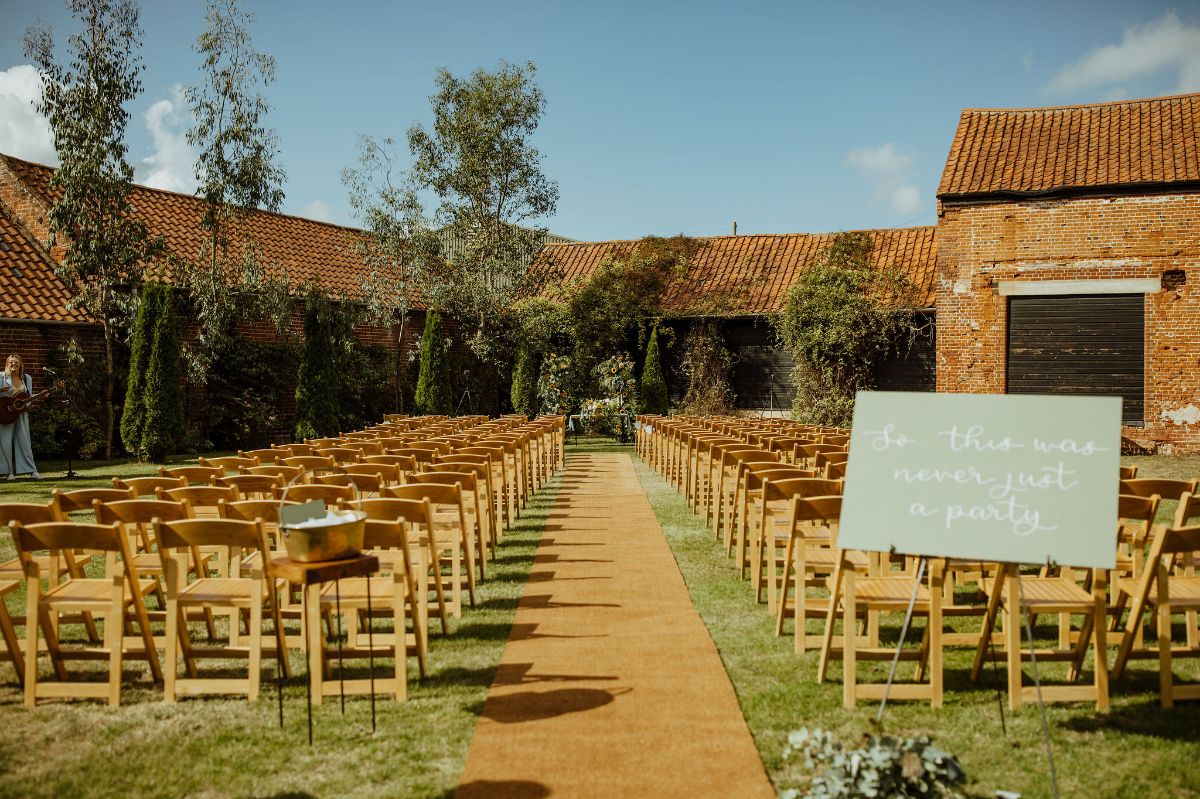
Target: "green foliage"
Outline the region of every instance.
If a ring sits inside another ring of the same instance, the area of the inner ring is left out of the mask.
[[[540,248],[547,230],[535,222],[554,213],[558,195],[556,186],[541,173],[540,154],[530,143],[545,107],[545,99],[534,82],[536,71],[532,63],[522,67],[503,64],[495,71],[478,70],[464,80],[443,69],[438,71],[431,101],[433,122],[430,130],[413,124],[407,136],[413,166],[406,176],[401,172],[393,138],[361,138],[358,165],[342,171],[352,209],[370,235],[359,248],[370,271],[364,285],[366,305],[374,320],[393,325],[407,316],[411,297],[420,297],[428,306],[451,314],[463,327],[468,347],[493,370],[512,355],[504,332],[515,300],[529,295],[527,267]],[[436,197],[437,207],[427,211],[421,198]]]
[[[686,393],[679,410],[685,414],[704,415],[720,415],[732,412],[734,404],[734,395],[729,382],[729,376],[733,363],[733,358],[726,346],[717,324],[713,319],[696,320],[690,327],[684,339],[680,366],[687,382]]]
[[[572,320],[568,306],[547,298],[535,296],[518,301],[513,308],[517,323],[516,328],[519,346],[524,346],[535,352],[543,353],[569,345],[572,333]]]
[[[439,312],[430,310],[427,314],[421,342],[420,366],[417,386],[414,399],[414,409],[417,414],[426,415],[450,415],[453,411],[453,407],[448,359],[446,353],[447,343],[443,333]]]
[[[346,388],[337,370],[338,358],[333,336],[333,312],[328,301],[313,290],[306,300],[303,352],[297,376],[295,436],[298,440],[335,435],[340,432],[340,396]]]
[[[586,401],[581,408],[582,422],[588,432],[606,435],[613,435],[625,440],[631,429],[638,402],[637,385],[634,376],[634,364],[627,354],[620,354],[601,362],[595,370],[602,397]]]
[[[184,91],[194,124],[187,134],[188,143],[198,151],[195,171],[206,210],[200,222],[207,236],[200,254],[176,254],[173,271],[179,284],[187,287],[194,317],[200,323],[193,345],[188,350],[188,363],[194,377],[207,373],[214,356],[233,333],[236,320],[270,317],[281,331],[290,320],[291,304],[287,275],[281,268],[270,276],[242,220],[260,207],[275,212],[282,205],[284,173],[278,165],[278,136],[264,123],[269,107],[257,87],[274,81],[275,63],[273,57],[254,49],[249,29],[255,17],[239,7],[238,0],[209,0],[205,29],[192,48],[202,57],[202,81]]]
[[[153,462],[162,462],[179,447],[184,433],[183,395],[181,366],[182,358],[179,324],[175,309],[172,289],[163,284],[149,284],[147,289],[162,295],[157,301],[157,315],[154,321],[154,338],[142,393],[144,408],[143,426],[138,448],[139,458]]]
[[[644,413],[667,415],[669,411],[668,391],[661,362],[658,340],[658,331],[656,326],[651,332],[642,372],[641,385],[641,400],[640,409]]]
[[[570,390],[570,384],[573,365],[571,357],[551,352],[543,359],[537,383],[537,393],[541,412],[547,414],[565,414],[570,412],[573,400]]]
[[[162,311],[161,302],[166,295],[157,289],[157,284],[148,284],[142,294],[131,337],[129,369],[120,427],[121,439],[127,452],[137,454],[140,448],[145,416],[145,404],[144,389],[153,346],[155,320]]]
[[[541,354],[527,346],[520,346],[513,372],[511,395],[513,410],[532,418],[538,414],[537,382],[542,358]]]
[[[66,344],[51,352],[49,358],[51,366],[64,381],[63,393],[51,395],[55,398],[41,405],[30,416],[30,431],[33,451],[41,458],[60,458],[70,453],[73,458],[92,459],[103,451],[104,439],[98,419],[103,418],[103,403],[101,397],[107,373],[103,361],[86,359],[77,339],[72,337]],[[68,418],[66,402],[56,400],[68,398],[71,402],[71,412]]]
[[[274,442],[282,434],[291,434],[292,419],[283,418],[280,412],[285,388],[296,378],[299,356],[298,347],[291,343],[264,343],[236,334],[227,339],[217,353],[213,370],[207,375],[205,419],[207,449],[230,450],[264,447]]]
[[[820,770],[811,780],[803,794],[796,788],[785,789],[780,799],[866,799],[870,797],[893,797],[897,799],[956,799],[962,796],[956,788],[966,782],[965,773],[954,757],[933,746],[931,740],[924,736],[897,739],[889,736],[867,735],[859,748],[848,749],[834,740],[832,734],[826,730],[805,728],[790,733],[783,758],[801,756],[808,771]]]
[[[103,326],[106,344],[104,399],[105,455],[110,458],[114,429],[115,342],[129,321],[146,260],[158,252],[160,245],[131,211],[129,196],[133,170],[128,162],[125,135],[129,114],[125,106],[142,92],[139,8],[133,0],[69,0],[68,7],[82,29],[67,39],[72,61],[68,66],[56,61],[53,35],[47,27],[31,27],[25,34],[24,51],[43,75],[41,99],[36,109],[47,118],[60,163],[51,180],[51,188],[57,198],[48,216],[52,239],[67,245],[58,273],[72,292],[71,306],[82,309]]]
[[[638,344],[637,337],[644,322],[663,316],[663,302],[671,288],[683,278],[689,260],[701,245],[693,239],[680,236],[668,239],[650,237],[641,241],[628,256],[604,262],[587,281],[567,287],[577,380],[576,391],[583,395],[595,394],[596,389],[591,377],[598,362]]]
[[[778,338],[796,359],[796,402],[793,410],[796,418],[816,423],[849,425],[855,392],[872,387],[875,371],[882,361],[915,333],[912,310],[916,302],[916,289],[899,270],[871,263],[872,240],[864,233],[840,233],[788,291],[783,311],[773,320]]]
[[[348,324],[345,328],[345,345],[339,354],[338,363],[339,378],[344,386],[354,386],[355,390],[342,392],[340,396],[340,430],[356,430],[383,420],[383,414],[394,411],[395,397],[393,382],[395,375],[395,357],[384,347],[362,345],[355,340]]]

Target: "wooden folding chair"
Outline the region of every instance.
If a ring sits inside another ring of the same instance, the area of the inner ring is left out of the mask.
[[[215,694],[246,693],[249,702],[258,698],[263,650],[263,606],[267,603],[275,632],[275,656],[282,674],[288,675],[287,652],[273,582],[267,580],[261,568],[253,570],[248,577],[241,576],[240,563],[244,552],[258,552],[264,559],[269,551],[262,522],[216,518],[154,523],[154,533],[167,577],[166,675],[164,682],[164,702],[174,702],[178,694]],[[243,610],[249,613],[248,643],[242,646],[236,621],[229,626],[227,646],[198,647],[192,643],[186,621],[188,608],[233,611],[235,620]],[[204,576],[192,581],[187,581],[184,561],[177,551],[198,549],[206,547],[224,547],[230,550],[231,572],[217,577]],[[243,678],[203,677],[199,675],[198,661],[203,658],[226,660],[233,657],[248,658],[247,676]],[[182,655],[187,676],[180,676],[178,660]]]
[[[278,491],[285,486],[286,482],[282,475],[262,474],[243,474],[223,476],[216,479],[215,484],[220,487],[233,487],[241,499],[273,499]]]
[[[312,455],[298,456],[287,457],[278,461],[279,465],[297,467],[303,470],[332,470],[336,465],[335,461],[331,458],[326,456]]]
[[[289,466],[281,464],[271,464],[241,470],[241,474],[263,475],[267,475],[281,478],[285,485],[301,477],[304,473],[304,469],[297,466]]]
[[[362,453],[357,449],[339,446],[333,447],[318,448],[316,451],[316,456],[326,457],[332,459],[335,464],[340,465],[355,463],[359,462]]]
[[[18,554],[25,563],[26,626],[24,704],[31,709],[43,697],[105,698],[110,706],[119,706],[124,657],[139,657],[148,660],[153,680],[161,680],[163,676],[143,599],[144,592],[155,582],[140,577],[126,538],[119,525],[103,525],[68,522],[50,522],[25,526],[15,521],[11,527]],[[41,569],[32,556],[40,550],[48,550],[53,558],[63,551],[88,550],[118,552],[123,566],[116,575],[104,578],[69,578],[43,591]],[[69,650],[60,638],[60,616],[87,612],[104,620],[103,648],[80,651]],[[66,664],[67,659],[96,657],[108,657],[108,683],[70,682]],[[39,630],[56,676],[54,680],[38,677]],[[139,637],[127,642],[123,630],[129,621],[137,625]]]
[[[279,458],[283,456],[280,451],[273,448],[262,448],[245,451],[241,450],[238,451],[238,457],[256,459],[260,465],[273,464]]]
[[[914,586],[915,575],[897,575],[885,572],[874,575],[859,576],[860,567],[851,560],[848,550],[838,549],[818,668],[818,681],[824,681],[829,661],[840,656],[843,662],[843,705],[852,709],[860,699],[879,700],[887,689],[891,697],[900,700],[928,700],[934,709],[943,705],[943,674],[942,609],[945,560],[929,558],[926,579]],[[902,649],[899,659],[917,661],[914,682],[894,683],[888,689],[883,683],[864,683],[859,680],[857,666],[859,659],[887,661],[896,657],[897,647],[883,647],[870,630],[864,644],[856,633],[859,616],[885,612],[906,614],[916,588],[913,615],[926,618],[927,622],[919,649]],[[836,614],[840,606],[842,613],[842,648],[835,647],[834,632]]]
[[[114,489],[128,489],[134,492],[135,497],[144,496],[154,498],[158,489],[169,489],[182,488],[188,486],[188,481],[183,478],[153,476],[151,477],[119,478],[114,477],[112,481]]]
[[[469,537],[474,554],[474,559],[479,569],[479,581],[486,578],[487,544],[488,540],[485,527],[485,516],[484,509],[487,505],[486,497],[481,501],[480,495],[482,484],[476,472],[440,470],[424,472],[413,476],[412,482],[416,484],[431,484],[435,483],[460,486],[462,501],[462,516],[469,529]]]
[[[410,653],[416,656],[420,677],[425,677],[428,641],[424,626],[428,617],[427,565],[423,550],[411,547],[406,527],[410,524],[429,525],[432,512],[427,501],[379,499],[369,501],[387,503],[390,520],[367,517],[363,544],[380,558],[382,575],[373,577],[344,579],[322,588],[319,603],[323,614],[340,613],[347,618],[347,644],[336,655],[336,661],[382,656],[394,659],[394,676],[390,679],[343,679],[337,682],[325,679],[325,673],[332,665],[333,655],[322,646],[323,662],[309,667],[313,675],[319,675],[313,685],[314,702],[319,704],[323,695],[367,693],[377,689],[392,693],[398,702],[407,698],[407,658]],[[385,613],[392,619],[391,634],[373,631],[374,618]],[[324,642],[318,625],[310,623],[310,635]],[[364,642],[359,623],[372,626],[370,636]]]
[[[346,472],[331,474],[320,474],[316,476],[316,485],[353,486],[357,488],[359,497],[374,496],[379,497],[383,486],[387,484],[383,476],[379,471],[367,472]]]
[[[821,478],[808,478],[792,477],[785,472],[776,479],[763,479],[759,501],[762,508],[755,542],[751,550],[751,578],[756,602],[761,602],[764,587],[766,589],[768,610],[773,614],[777,612],[777,599],[781,578],[780,567],[786,563],[785,554],[793,533],[788,521],[791,508],[790,502],[793,497],[839,496],[842,492],[842,483]],[[809,532],[808,540],[815,544],[818,534],[816,530]]]
[[[286,491],[280,491],[280,498],[295,502],[305,502],[315,500],[322,500],[327,507],[332,507],[343,501],[350,501],[355,499],[356,489],[349,485],[333,485],[322,483],[296,484],[287,487]]]
[[[384,489],[385,497],[430,501],[434,514],[433,541],[441,563],[449,563],[450,574],[440,571],[444,592],[447,588],[447,609],[456,618],[461,617],[463,610],[462,591],[465,586],[471,606],[475,606],[475,565],[471,529],[466,520],[465,501],[460,483],[413,483]]]
[[[188,485],[213,485],[216,479],[224,475],[224,470],[216,467],[208,466],[193,466],[165,467],[159,466],[159,476],[185,479]]]
[[[52,501],[58,506],[59,510],[64,516],[63,521],[67,520],[66,515],[85,511],[90,515],[93,510],[93,501],[98,500],[105,502],[128,500],[137,498],[136,492],[130,488],[100,488],[78,489],[64,492],[57,488],[52,491]]]

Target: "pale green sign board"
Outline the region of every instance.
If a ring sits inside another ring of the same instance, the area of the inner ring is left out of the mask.
[[[839,546],[853,549],[1016,563],[1052,563],[1081,567],[1113,568],[1115,564],[1121,398],[927,393],[860,392],[856,399],[839,532]]]

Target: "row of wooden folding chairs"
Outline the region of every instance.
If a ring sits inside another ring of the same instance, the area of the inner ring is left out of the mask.
[[[158,502],[160,511],[167,505],[189,506],[192,500],[197,501],[197,507],[211,507],[211,501],[215,498],[222,513],[228,508],[257,504],[257,512],[268,513],[270,508],[278,508],[279,502],[276,498],[281,480],[281,475],[262,474],[257,472],[262,466],[253,466],[245,462],[234,462],[228,461],[207,464],[198,468],[219,469],[225,474],[218,475],[212,471],[191,474],[192,478],[210,479],[211,485],[188,485],[186,476],[165,474],[157,478],[134,478],[123,482],[121,488],[100,490],[112,493],[107,497],[115,508],[125,501],[144,504]],[[466,458],[470,453],[461,452],[444,454],[438,451],[430,465],[444,470],[441,475],[432,470],[419,472],[415,464],[410,464],[411,474],[405,475],[414,479],[413,484],[388,484],[376,470],[381,496],[375,499],[359,500],[368,513],[368,527],[376,529],[376,538],[383,536],[386,529],[392,530],[394,540],[396,521],[383,518],[375,518],[380,514],[371,512],[372,503],[384,502],[390,506],[390,510],[383,511],[384,515],[397,509],[403,503],[424,502],[428,508],[435,506],[426,495],[424,501],[413,497],[430,494],[444,488],[455,492],[460,514],[467,504],[460,500],[464,493],[458,480],[464,473],[453,474],[453,484],[439,485],[435,481],[447,477],[449,467],[466,468],[466,463],[453,464],[451,459],[455,457]],[[526,449],[511,448],[522,454],[516,455],[523,477],[520,482],[535,489],[548,479],[556,465],[550,458],[557,458],[561,466],[561,419],[529,425],[524,433]],[[338,480],[329,478],[348,478],[350,482],[355,480],[354,471],[337,475],[327,475],[310,484],[292,487],[291,491],[299,492],[293,497],[298,500],[310,494],[328,501],[345,503],[349,501],[353,490],[347,485],[337,485]],[[446,628],[445,614],[449,603],[444,590],[448,586],[438,573],[441,556],[447,548],[440,546],[436,533],[426,533],[420,539],[427,544],[423,556],[434,576],[432,595],[436,597],[444,632]],[[409,615],[414,619],[411,623],[412,631],[406,638],[410,649],[415,649],[420,671],[424,673],[424,646],[419,645],[417,641],[427,641],[427,627],[418,620],[421,615],[420,608],[428,609],[429,590],[407,590],[408,604],[414,606]],[[51,557],[47,555],[41,556],[48,566],[52,562],[56,565],[54,569],[45,570],[51,592],[61,579],[82,579],[82,566],[80,557],[75,553],[76,547],[63,549],[71,557],[63,558],[59,556]],[[0,628],[4,633],[6,648],[13,655],[17,665],[18,679],[23,679],[26,664],[29,656],[28,651],[24,660],[18,656],[19,649],[13,629],[13,622],[19,623],[24,620],[8,620],[6,611],[0,619]],[[78,492],[57,492],[46,513],[51,517],[61,517],[67,510],[83,510]],[[462,570],[465,574],[469,592],[473,593],[472,576],[473,572],[471,560],[476,552],[470,547],[460,547],[456,545],[453,549],[468,553]],[[407,579],[429,586],[427,569],[414,568],[393,573],[391,580],[410,572]],[[202,691],[205,687],[203,683],[194,684],[172,680],[173,684],[170,690],[172,694],[182,686],[185,691]],[[82,621],[85,616],[89,624],[88,635],[94,639],[97,635],[92,617],[93,613],[89,610],[84,614],[76,613]],[[270,488],[273,497],[247,500],[240,498],[243,493],[249,494],[256,490],[262,496]],[[529,454],[530,439],[536,436],[539,443],[535,444],[538,461],[534,462]],[[118,553],[110,549],[109,562],[116,561],[123,564],[125,560],[124,553]],[[436,531],[438,526],[436,521],[437,513],[429,510],[428,515],[430,522],[427,529]],[[546,438],[552,439],[557,432],[559,442],[557,451],[550,448],[553,444],[540,444]],[[46,519],[27,523],[32,526],[41,523],[62,523],[61,518],[44,518]],[[7,587],[7,582],[18,584],[16,580],[0,583],[0,594],[13,589]],[[151,553],[144,552],[140,555],[134,555],[131,549],[130,556],[145,563],[145,557]],[[110,673],[109,690],[115,680],[119,686],[119,669],[117,675]],[[468,525],[460,515],[457,527],[464,531]],[[397,677],[397,691],[402,693],[404,680]],[[128,641],[123,641],[121,652],[131,651]],[[252,609],[248,604],[239,615],[252,614]],[[477,520],[487,514],[476,509],[475,516]],[[105,625],[106,635],[118,625]],[[447,575],[451,580],[449,586],[459,585],[452,575]],[[198,574],[201,567],[193,566],[190,574]],[[228,473],[231,468],[241,469],[241,474]],[[368,546],[375,546],[370,541],[377,540],[368,534]],[[35,645],[32,656],[36,664],[37,650]],[[193,669],[185,656],[185,662],[190,673]],[[151,500],[147,498],[151,490],[157,499]],[[35,688],[33,694],[34,699],[42,694]],[[356,476],[366,476],[370,471],[364,470]],[[33,625],[33,633],[36,640],[37,625]],[[280,603],[271,603],[271,607],[278,609]],[[22,564],[20,576],[25,576],[25,569]],[[377,595],[386,601],[386,592]],[[110,657],[120,657],[113,653],[109,646]],[[360,586],[359,599],[365,593]],[[399,655],[397,662],[402,662],[404,655]],[[352,598],[350,610],[355,611]],[[56,674],[59,670],[59,664],[55,663]],[[262,556],[256,556],[261,566]],[[67,565],[73,562],[73,572]],[[356,596],[351,585],[351,597]],[[168,636],[173,643],[177,637]],[[123,568],[116,571],[128,574]],[[161,595],[161,587],[154,592]],[[142,652],[147,651],[148,647],[142,646]],[[13,522],[21,523],[19,519],[13,518]],[[180,639],[186,650],[188,645]],[[373,464],[377,466],[396,464]],[[457,611],[461,614],[461,603]],[[257,692],[256,683],[252,691]],[[534,469],[534,463],[541,464]],[[146,583],[149,589],[153,583]],[[478,460],[473,465],[481,465]],[[121,626],[131,626],[126,622]],[[394,628],[402,631],[402,626]],[[110,701],[118,701],[111,696]],[[210,625],[209,632],[211,637],[212,629]],[[326,604],[324,597],[322,607]],[[139,630],[144,629],[137,624]],[[144,492],[138,497],[139,491]],[[446,502],[451,505],[456,503]]]
[[[996,642],[1008,662],[1010,706],[1018,707],[1034,690],[1021,682],[1021,663],[1032,655],[1021,641],[1020,612],[1059,616],[1060,639],[1053,651],[1037,650],[1038,659],[1069,661],[1069,682],[1079,678],[1089,649],[1097,660],[1091,684],[1047,686],[1043,694],[1052,701],[1090,700],[1103,709],[1108,702],[1107,634],[1125,625],[1111,675],[1118,676],[1129,657],[1159,657],[1162,702],[1167,706],[1176,698],[1197,698],[1192,687],[1174,688],[1169,659],[1200,654],[1196,616],[1200,585],[1185,550],[1197,540],[1189,527],[1195,485],[1189,481],[1135,480],[1136,470],[1123,470],[1120,489],[1118,569],[1111,574],[1089,570],[1061,570],[1025,576],[1011,566],[933,559],[917,595],[917,611],[931,620],[916,654],[918,681],[928,673],[929,683],[894,687],[892,695],[941,702],[940,652],[943,645],[965,644],[976,648],[974,678]],[[793,619],[795,648],[799,653],[820,645],[818,680],[824,680],[830,659],[842,657],[846,704],[879,696],[880,687],[858,683],[856,661],[862,657],[891,658],[895,649],[878,647],[878,612],[905,609],[913,591],[913,558],[897,573],[883,557],[836,548],[836,520],[840,512],[839,484],[796,473],[770,450],[747,450],[704,427],[680,421],[641,419],[639,450],[654,460],[656,452],[676,452],[657,459],[657,465],[691,496],[692,508],[718,531],[724,526],[726,549],[736,545],[739,568],[745,573],[746,530],[759,526],[749,556],[755,595],[775,613],[777,633],[783,634],[787,618]],[[1157,626],[1165,641],[1156,648],[1143,646],[1143,608],[1156,604],[1163,618],[1183,613],[1186,625],[1186,646],[1172,646],[1168,621]],[[1180,498],[1175,527],[1150,533],[1161,496]],[[977,581],[989,599],[985,605],[954,605],[954,586]],[[953,615],[982,617],[979,634],[943,632],[942,620]],[[805,631],[808,618],[825,621],[817,640]],[[1001,608],[1005,610],[1005,635],[999,638],[991,631]],[[823,587],[828,597],[813,597],[806,588]],[[843,615],[842,636],[834,636],[838,612]],[[649,440],[656,422],[663,444]],[[732,499],[725,514],[712,510]],[[1078,629],[1071,627],[1072,616],[1084,619]],[[1166,586],[1161,600],[1153,586]],[[850,630],[851,646],[842,640]]]

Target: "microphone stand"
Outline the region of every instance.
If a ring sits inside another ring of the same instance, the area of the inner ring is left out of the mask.
[[[72,456],[73,450],[77,445],[72,420],[72,401],[68,382],[63,380],[64,403],[66,407],[66,429],[64,439],[64,451],[67,467],[63,479],[77,479],[80,475],[72,469]],[[57,373],[45,366],[42,370],[51,378],[57,378]]]

